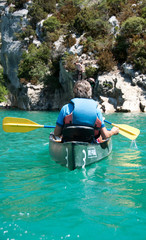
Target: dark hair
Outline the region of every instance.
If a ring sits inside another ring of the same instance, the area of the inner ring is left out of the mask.
[[[91,98],[92,96],[92,90],[91,86],[89,82],[85,80],[80,80],[75,83],[73,91],[75,95],[75,97],[82,98]]]

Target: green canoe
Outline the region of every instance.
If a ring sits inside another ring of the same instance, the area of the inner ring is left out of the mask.
[[[112,149],[112,143],[111,139],[109,139],[101,143],[92,143],[75,141],[67,142],[61,143],[63,142],[58,142],[53,139],[53,135],[50,134],[49,143],[49,149],[52,159],[63,166],[67,167],[68,169],[73,170],[77,168],[84,168],[84,167],[93,163],[97,162],[106,157],[111,153]]]

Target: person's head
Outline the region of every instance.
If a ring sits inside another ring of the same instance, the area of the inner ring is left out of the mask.
[[[89,82],[85,80],[80,80],[76,82],[74,86],[73,92],[76,98],[91,98],[92,96],[92,90],[91,86]]]

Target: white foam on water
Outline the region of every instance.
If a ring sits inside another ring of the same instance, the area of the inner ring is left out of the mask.
[[[132,140],[130,147],[130,148],[134,149],[138,149],[137,145],[135,140]]]

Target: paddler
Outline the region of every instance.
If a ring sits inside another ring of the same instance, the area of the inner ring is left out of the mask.
[[[54,137],[62,137],[62,132],[63,128],[70,125],[73,126],[87,126],[92,127],[96,130],[94,130],[95,138],[97,142],[101,142],[101,141],[119,133],[119,129],[117,127],[113,127],[110,131],[106,129],[101,111],[100,110],[97,106],[97,102],[96,101],[92,99],[92,88],[90,84],[87,80],[80,80],[75,83],[73,91],[74,95],[74,98],[67,104],[63,106],[59,114],[54,132]]]

